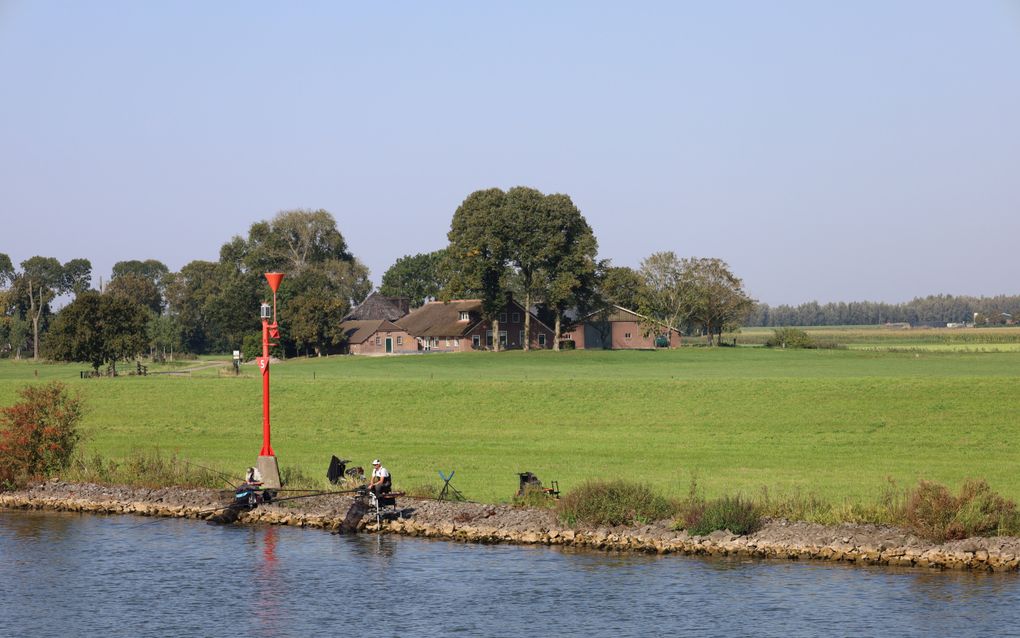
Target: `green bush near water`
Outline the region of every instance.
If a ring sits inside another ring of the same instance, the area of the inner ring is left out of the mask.
[[[569,523],[575,522],[593,526],[611,526],[649,523],[671,517],[676,512],[676,505],[652,491],[648,486],[621,480],[604,481],[595,480],[584,483],[564,496],[557,505],[560,517]]]
[[[937,542],[962,539],[973,536],[1017,535],[1020,531],[1020,514],[1015,503],[993,491],[986,481],[970,479],[961,487],[959,496],[953,496],[946,486],[923,480],[910,494],[906,502],[904,514],[905,523],[918,535]]]
[[[715,531],[727,530],[734,534],[743,535],[754,533],[762,526],[762,517],[756,505],[748,499],[736,494],[736,496],[726,496],[708,501],[701,501],[689,503],[684,512],[681,520],[676,525],[694,535],[706,535]]]

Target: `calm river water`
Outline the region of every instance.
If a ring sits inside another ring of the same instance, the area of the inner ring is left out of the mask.
[[[351,634],[361,636],[624,636],[707,635],[730,636],[1020,636],[1020,576],[851,567],[818,563],[739,561],[569,551],[544,547],[487,546],[364,534],[343,538],[319,531],[274,527],[218,527],[187,520],[0,511],[0,636],[302,636]]]

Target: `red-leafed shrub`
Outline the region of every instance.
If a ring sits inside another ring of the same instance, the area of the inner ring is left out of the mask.
[[[42,385],[25,386],[17,392],[21,400],[11,406],[0,408],[0,488],[21,486],[28,480],[41,477],[67,468],[76,444],[79,440],[78,424],[84,412],[84,405],[80,396],[69,393],[65,385],[58,381]]]

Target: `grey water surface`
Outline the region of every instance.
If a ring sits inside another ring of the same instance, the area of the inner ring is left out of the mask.
[[[0,636],[518,636],[1020,636],[1020,575],[852,567],[827,563],[708,559],[574,551],[546,547],[490,546],[366,534],[343,538],[321,531],[280,527],[214,526],[188,520],[0,511]]]

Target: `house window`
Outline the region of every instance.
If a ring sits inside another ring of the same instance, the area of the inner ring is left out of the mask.
[[[500,330],[499,337],[501,346],[506,346],[507,344],[507,333],[508,332]]]
[[[515,312],[513,313],[512,314],[512,321],[516,323],[520,323],[520,313],[516,312]]]
[[[450,339],[446,337],[445,341],[445,345],[446,347],[450,347],[451,343]]]
[[[486,333],[486,346],[490,348],[493,344],[493,334],[491,330],[487,330]]]
[[[501,313],[499,317],[499,321],[502,323],[506,323],[507,321],[507,313],[503,312],[505,313]]]
[[[403,340],[402,336],[397,336],[396,339],[396,343],[399,347],[399,345],[403,345]]]
[[[472,344],[474,348],[479,348],[480,346],[480,336],[476,334],[472,336]]]
[[[381,337],[377,335],[375,338],[375,344],[376,346],[380,346],[381,344]]]
[[[538,343],[540,347],[545,347],[546,343],[546,335],[543,333],[539,333],[538,338]]]
[[[459,338],[455,338],[453,341],[453,345],[455,348],[459,348],[460,346],[459,342]]]
[[[459,321],[465,321],[469,320],[469,313],[466,311],[462,311],[460,312],[459,313]]]
[[[525,342],[524,331],[520,329],[519,334],[519,344],[523,346]]]
[[[631,338],[631,334],[630,332],[626,332],[624,336],[624,337],[626,340],[630,340]]]
[[[431,344],[433,348],[438,347],[438,338],[434,337],[432,339],[432,344]]]

